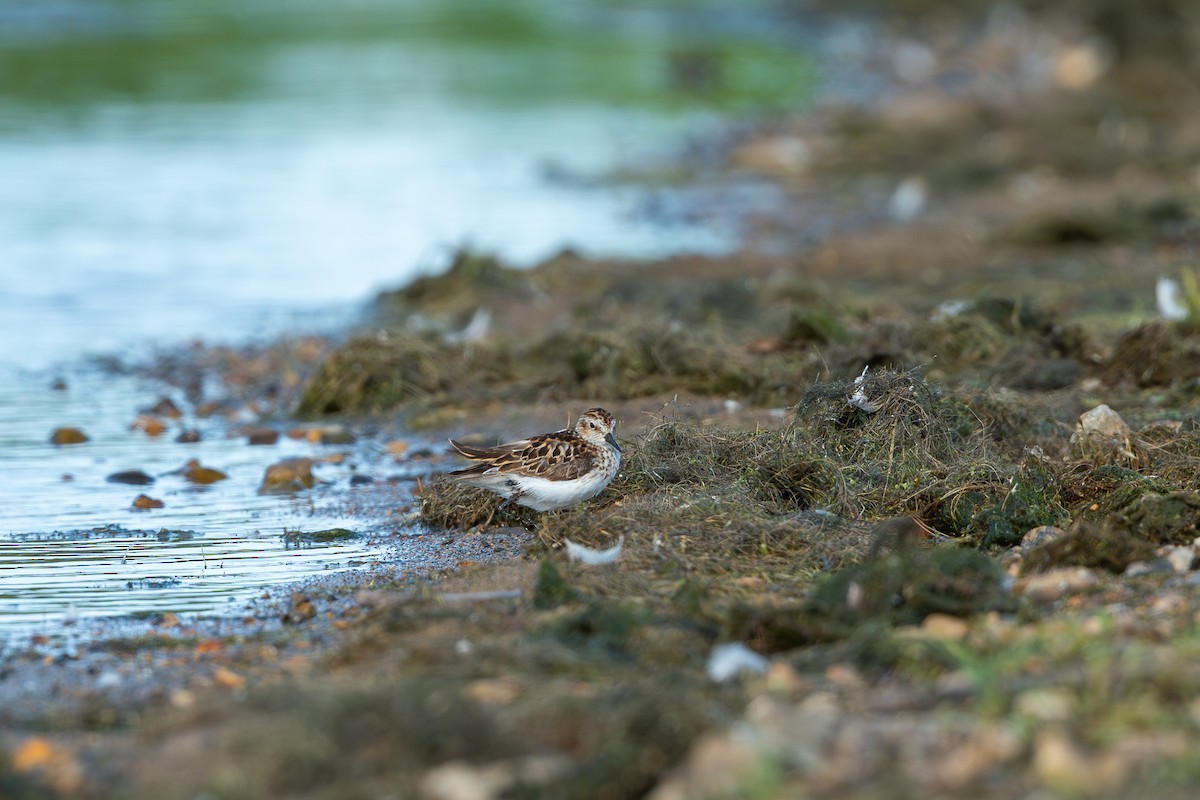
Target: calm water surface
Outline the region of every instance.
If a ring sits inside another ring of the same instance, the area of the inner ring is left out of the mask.
[[[111,2],[34,4],[0,1],[0,641],[75,617],[150,611],[219,612],[266,585],[389,555],[376,532],[396,520],[340,519],[321,488],[296,498],[260,497],[255,491],[266,465],[285,456],[326,456],[328,448],[289,440],[264,448],[226,437],[228,422],[184,419],[203,433],[202,443],[186,445],[129,431],[132,418],[167,390],[151,383],[99,374],[84,356],[97,353],[130,359],[195,338],[228,342],[343,326],[374,291],[441,268],[458,245],[493,250],[512,263],[529,264],[567,245],[592,254],[647,256],[684,250],[715,252],[735,246],[737,232],[703,219],[666,225],[644,219],[647,189],[597,180],[617,169],[650,170],[685,137],[713,128],[726,110],[795,104],[811,87],[811,69],[782,22],[750,4],[736,12],[705,2],[640,6],[535,2],[365,2],[343,10],[305,2]],[[284,547],[282,529],[316,530],[340,525],[364,532],[350,541],[296,550]],[[137,468],[159,477],[146,491],[167,505],[149,513],[129,509],[140,488],[105,482],[108,473]],[[191,457],[228,473],[231,479],[198,491],[169,473]],[[47,444],[52,428],[82,426],[92,441],[65,449]],[[350,463],[363,470],[395,469],[383,456],[359,449]],[[349,480],[349,465],[318,469],[332,483]]]

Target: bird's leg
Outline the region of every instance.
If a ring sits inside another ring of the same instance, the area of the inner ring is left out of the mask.
[[[482,526],[480,532],[485,534],[488,530],[490,525],[496,514],[510,506],[513,500],[513,497],[504,497],[501,502],[492,507],[491,511]]]

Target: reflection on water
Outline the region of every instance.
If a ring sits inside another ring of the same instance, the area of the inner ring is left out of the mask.
[[[156,386],[82,369],[68,373],[65,391],[17,371],[3,374],[0,391],[0,481],[5,497],[0,509],[0,644],[15,634],[50,629],[62,619],[144,611],[215,612],[254,594],[260,587],[391,557],[389,539],[376,533],[398,530],[408,517],[391,508],[347,518],[335,503],[355,473],[384,477],[403,475],[405,469],[368,444],[352,447],[326,447],[284,437],[274,446],[250,446],[244,437],[227,437],[228,424],[218,420],[184,419],[165,435],[152,438],[127,428],[137,409],[154,400]],[[296,496],[260,496],[256,490],[268,465],[283,458],[301,456],[324,459],[335,453],[349,457],[319,464],[313,471],[324,484]],[[192,458],[226,473],[229,479],[198,488],[174,473]],[[61,448],[48,444],[51,421],[82,426],[91,441]],[[284,531],[316,531],[347,527],[359,535],[327,541],[289,541]],[[108,475],[133,468],[155,477],[152,486],[134,486],[106,481]],[[131,502],[142,492],[164,502],[164,509],[135,511]],[[173,439],[184,426],[202,430],[202,441],[185,445]]]
[[[282,527],[313,527],[310,505],[254,494],[267,462],[310,451],[300,442],[253,449],[214,426],[197,446],[147,438],[126,428],[134,413],[162,390],[72,367],[83,352],[127,353],[194,337],[228,342],[295,329],[314,331],[344,323],[371,291],[440,267],[460,244],[493,250],[509,261],[530,263],[566,245],[592,253],[638,255],[732,247],[737,232],[700,217],[666,228],[639,218],[642,189],[595,180],[622,167],[644,167],[731,108],[790,106],[810,89],[811,73],[790,26],[769,14],[770,3],[559,4],[545,0],[368,0],[345,5],[289,0],[100,0],[43,4],[0,0],[0,485],[0,629],[61,617],[157,608],[211,610],[264,584],[379,554],[366,539],[293,552],[282,548]],[[151,488],[167,507],[144,516],[128,508],[137,490],[103,480],[112,471],[135,468],[162,476],[193,456],[230,474],[231,479],[199,492],[166,475]],[[83,426],[93,441],[61,450],[46,443],[52,427]],[[67,392],[50,390],[51,375],[67,375]],[[159,528],[194,532],[159,541]]]
[[[644,194],[635,186],[602,186],[591,179],[619,167],[651,164],[684,136],[713,124],[720,109],[792,104],[812,85],[808,63],[786,35],[792,29],[749,5],[730,10],[703,2],[624,8],[604,2],[383,0],[361,3],[142,0],[46,5],[0,0],[0,244],[6,280],[0,283],[0,362],[32,366],[74,357],[81,348],[104,351],[154,339],[232,339],[298,325],[311,329],[308,315],[335,315],[373,290],[440,267],[460,244],[489,249],[516,263],[530,263],[566,246],[600,254],[643,255],[730,248],[737,233],[706,218],[656,226],[637,213]]]

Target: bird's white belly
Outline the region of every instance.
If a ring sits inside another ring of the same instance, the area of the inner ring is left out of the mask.
[[[610,471],[599,471],[573,480],[555,481],[533,476],[511,476],[509,482],[517,486],[508,486],[503,496],[513,498],[514,502],[538,511],[548,511],[570,506],[591,498],[603,490],[615,475],[616,469]]]

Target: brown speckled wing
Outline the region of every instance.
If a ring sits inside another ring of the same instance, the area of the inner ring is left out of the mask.
[[[591,471],[593,466],[593,451],[578,435],[571,432],[560,432],[533,437],[528,440],[525,447],[512,453],[512,460],[500,466],[501,471],[516,471],[553,481],[572,480]]]
[[[503,473],[518,473],[535,476],[554,481],[573,480],[591,471],[593,464],[593,450],[574,431],[561,431],[554,433],[541,435],[491,448],[474,447],[451,442],[464,456],[482,463],[463,472],[478,472],[493,469]]]

